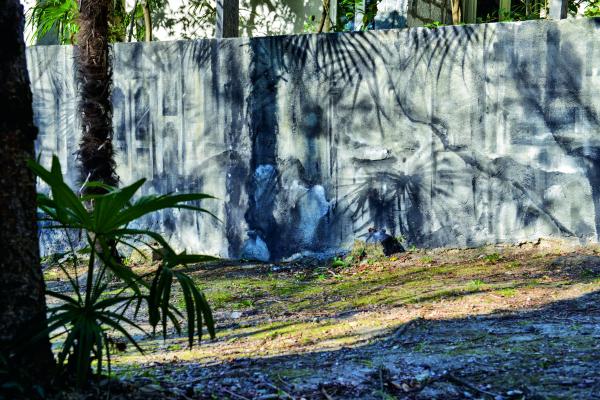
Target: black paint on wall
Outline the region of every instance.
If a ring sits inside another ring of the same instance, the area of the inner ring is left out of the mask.
[[[489,242],[520,241],[548,235],[597,241],[600,230],[600,142],[598,138],[600,81],[597,65],[600,31],[595,20],[555,22],[529,22],[321,35],[305,35],[267,38],[122,45],[115,46],[115,127],[120,175],[125,184],[146,176],[150,180],[143,193],[202,191],[216,195],[220,200],[201,204],[217,214],[222,223],[187,212],[169,212],[145,222],[170,237],[176,245],[227,257],[240,257],[251,243],[275,260],[303,252],[327,252],[348,247],[372,228],[384,229],[418,246],[473,246]],[[73,66],[69,47],[30,50],[30,66],[40,139],[37,146],[43,154],[58,153],[66,166],[72,161],[69,143],[77,143],[71,88]]]
[[[278,132],[277,113],[277,92],[281,71],[281,60],[278,56],[278,52],[274,50],[278,44],[278,40],[274,38],[260,38],[250,42],[250,53],[249,78],[251,87],[248,100],[249,130],[251,145],[250,173],[246,181],[246,189],[249,196],[248,205],[245,217],[249,230],[254,232],[266,245],[272,257],[279,258],[284,252],[282,248],[285,242],[281,240],[279,228],[274,216],[276,196],[280,189],[279,182],[279,173],[277,167],[277,136]]]

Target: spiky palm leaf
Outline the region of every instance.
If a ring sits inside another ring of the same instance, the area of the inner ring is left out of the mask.
[[[180,334],[181,328],[178,318],[184,317],[171,303],[171,295],[174,283],[178,283],[183,293],[187,318],[189,346],[193,346],[195,333],[201,341],[203,325],[207,329],[211,337],[215,336],[214,322],[209,304],[192,279],[177,268],[183,266],[213,260],[210,256],[177,253],[160,234],[146,230],[129,228],[130,224],[153,212],[174,208],[192,210],[212,215],[208,210],[189,203],[213,198],[205,194],[171,194],[134,197],[145,181],[141,180],[122,188],[115,188],[102,183],[92,182],[85,185],[94,188],[102,188],[103,194],[90,194],[80,197],[65,183],[58,158],[53,156],[51,169],[47,170],[35,161],[30,161],[29,166],[34,172],[50,189],[50,195],[38,193],[38,207],[53,224],[50,228],[77,230],[84,232],[87,243],[86,250],[90,256],[87,266],[86,280],[81,285],[78,276],[72,276],[67,269],[60,265],[70,284],[75,296],[50,291],[46,293],[62,303],[51,309],[46,334],[58,331],[57,336],[66,335],[57,359],[60,365],[68,364],[74,367],[78,384],[83,385],[87,379],[92,361],[97,361],[97,374],[101,373],[104,359],[110,364],[110,350],[107,340],[107,330],[114,330],[121,334],[140,351],[143,351],[126,327],[144,331],[126,312],[135,305],[133,316],[137,316],[141,303],[146,302],[148,306],[150,324],[155,328],[160,324],[165,339],[169,320]],[[164,255],[162,263],[150,276],[140,276],[115,257],[114,247],[120,243],[141,252],[138,246],[145,245],[149,239],[158,243]],[[119,279],[123,286],[118,294],[109,297],[105,294],[109,288],[107,278],[110,274]],[[77,269],[77,253],[73,248],[71,257]]]

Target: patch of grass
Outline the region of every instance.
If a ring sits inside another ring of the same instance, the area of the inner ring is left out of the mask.
[[[495,253],[489,254],[484,257],[484,261],[489,264],[496,264],[501,258],[500,254],[496,252]]]
[[[314,375],[314,370],[307,368],[296,368],[294,369],[280,369],[275,373],[272,374],[272,377],[275,378],[280,377],[290,379],[294,379],[308,377]]]
[[[385,255],[383,251],[383,246],[379,244],[368,244],[363,241],[355,241],[355,242],[349,255],[346,260],[352,260],[352,262],[358,263],[366,259],[367,261],[371,260],[375,261],[381,261],[385,259]]]
[[[49,281],[55,281],[59,280],[61,274],[56,270],[54,269],[48,269],[43,272],[44,280]]]
[[[231,303],[231,308],[235,310],[236,310],[254,307],[252,306],[255,304],[251,301],[253,300],[245,299],[239,302]]]
[[[379,398],[382,400],[394,400],[398,398],[390,394],[382,390],[376,390],[373,394],[378,398]]]
[[[493,292],[503,297],[509,297],[507,298],[514,297],[517,295],[517,290],[513,288],[503,288],[505,289],[500,289]]]
[[[323,281],[327,279],[327,276],[323,273],[321,273],[316,276],[316,280]]]
[[[529,288],[534,288],[543,285],[543,282],[539,279],[531,279],[525,283],[524,287]]]
[[[344,268],[348,267],[348,263],[344,260],[340,258],[336,257],[332,260],[331,265],[331,267],[336,268]]]
[[[184,347],[179,343],[176,343],[169,345],[168,348],[169,351],[178,351],[183,349]]]
[[[429,264],[433,262],[433,257],[429,256],[424,256],[419,259],[419,262],[423,264]]]
[[[425,352],[428,347],[428,343],[423,341],[416,344],[413,348],[414,351],[417,352]]]
[[[220,309],[224,308],[227,303],[229,303],[236,299],[236,296],[232,293],[228,291],[222,290],[214,291],[207,293],[207,297],[210,304],[216,309]]]
[[[487,284],[483,281],[479,279],[475,279],[477,280],[473,280],[468,283],[466,289],[469,291],[479,291],[483,289],[486,285]]]
[[[592,279],[598,277],[600,277],[600,275],[594,271],[586,268],[581,272],[581,277],[585,279]]]

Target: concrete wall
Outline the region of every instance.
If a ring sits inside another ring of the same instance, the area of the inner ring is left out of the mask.
[[[596,241],[600,226],[600,142],[598,113],[600,109],[600,32],[597,19],[555,22],[530,22],[340,34],[116,45],[114,49],[114,122],[119,174],[124,184],[146,176],[145,193],[204,191],[221,198],[204,204],[218,215],[222,223],[188,212],[162,213],[146,223],[168,235],[178,246],[228,257],[265,256],[278,260],[300,252],[323,252],[346,247],[373,227],[384,228],[418,246],[470,246],[490,242],[517,241],[544,236],[571,236]],[[47,163],[52,152],[59,154],[73,183],[77,180],[75,155],[78,133],[72,47],[37,47],[29,49],[28,56],[42,159]]]

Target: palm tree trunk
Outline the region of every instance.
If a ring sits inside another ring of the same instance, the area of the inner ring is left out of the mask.
[[[23,8],[18,0],[0,0],[0,55],[0,142],[0,242],[3,250],[0,259],[0,354],[8,361],[12,371],[23,370],[31,380],[40,383],[46,382],[51,375],[54,363],[47,334],[32,344],[28,344],[20,351],[16,351],[23,341],[46,329],[45,286],[40,265],[36,210],[36,185],[34,176],[26,165],[26,160],[34,158],[34,141],[37,135],[37,129],[33,123],[32,98],[26,66],[23,36],[24,21]]]
[[[110,65],[108,39],[108,23],[110,4],[110,0],[80,0],[80,29],[78,35],[78,79],[80,91],[79,109],[82,122],[82,138],[80,143],[79,156],[81,164],[81,177],[83,181],[98,181],[108,185],[116,186],[118,179],[116,175],[113,146],[112,107],[110,96],[112,75]]]

